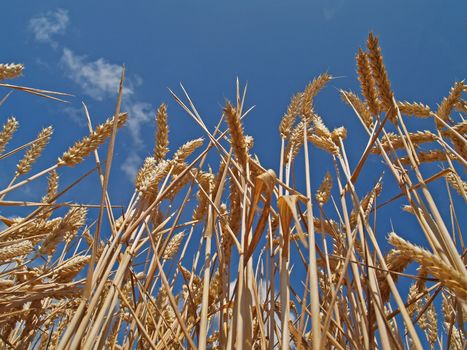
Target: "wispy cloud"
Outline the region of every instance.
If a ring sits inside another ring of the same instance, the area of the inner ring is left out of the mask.
[[[133,140],[137,146],[142,146],[142,141],[140,135],[142,125],[151,121],[154,114],[154,109],[152,105],[148,103],[144,102],[132,102],[130,98],[130,100],[123,103],[123,107],[128,113],[130,117],[128,120],[128,127],[130,131]]]
[[[135,151],[131,151],[128,155],[123,163],[120,167],[130,181],[134,181],[136,177],[136,174],[142,163],[142,159],[141,158]]]
[[[82,127],[87,127],[86,117],[82,108],[79,108],[71,106],[66,106],[61,108],[65,115],[66,115],[74,122],[79,126]]]
[[[112,63],[103,58],[92,60],[85,56],[78,55],[68,48],[64,47],[60,63],[66,75],[80,87],[83,93],[96,100],[100,101],[105,98],[114,97],[117,95],[122,69],[120,65]],[[138,101],[136,97],[136,87],[142,84],[142,78],[133,75],[126,79],[124,88],[122,109],[128,112],[127,130],[129,131],[133,144],[132,151],[128,154],[127,158],[121,167],[122,170],[132,182],[142,161],[137,152],[143,148],[141,133],[142,126],[151,121],[154,114],[154,109],[152,105],[146,102]],[[71,113],[72,118],[77,116]]]
[[[115,98],[118,92],[122,69],[121,65],[113,63],[104,58],[91,59],[87,56],[78,54],[71,49],[61,45],[62,49],[59,64],[65,75],[81,89],[82,93],[97,101],[102,101],[108,98]],[[130,181],[134,180],[137,171],[142,162],[142,158],[137,154],[143,149],[143,142],[141,136],[141,130],[144,124],[150,122],[155,111],[151,104],[137,100],[135,89],[142,84],[142,79],[135,75],[130,75],[125,81],[122,110],[128,112],[127,128],[133,145],[121,167],[122,171],[126,174]],[[28,28],[33,34],[36,41],[46,43],[56,49],[60,46],[54,39],[57,35],[64,34],[70,22],[68,12],[62,9],[58,9],[32,18],[29,22]],[[85,118],[81,109],[68,106],[64,111],[71,120],[82,126],[86,126]]]
[[[122,70],[121,66],[107,61],[103,57],[96,60],[90,60],[85,56],[78,55],[68,48],[64,48],[61,60],[61,64],[67,76],[80,87],[83,93],[96,100],[100,101],[105,98],[114,97],[117,95]],[[128,126],[133,140],[135,144],[141,145],[140,133],[142,124],[150,121],[153,113],[153,107],[148,103],[136,100],[135,91],[135,86],[142,83],[142,79],[138,77],[130,77],[126,79],[123,95],[123,107],[129,114]]]
[[[154,109],[151,104],[144,102],[132,102],[131,98],[123,102],[123,108],[127,111],[129,116],[128,118],[127,127],[133,141],[133,146],[125,161],[121,166],[122,171],[125,173],[130,181],[134,181],[136,174],[142,163],[142,159],[137,152],[144,148],[144,144],[140,135],[142,126],[151,121],[154,114]]]
[[[34,35],[35,40],[39,42],[43,42],[48,43],[54,47],[57,47],[57,43],[53,39],[54,36],[64,34],[69,23],[69,18],[68,11],[62,9],[58,9],[55,11],[50,11],[42,15],[37,16],[32,18],[29,22],[28,28]]]
[[[96,100],[101,100],[107,97],[113,96],[117,94],[122,69],[119,65],[107,62],[103,57],[93,61],[88,60],[86,56],[81,56],[76,54],[68,48],[64,48],[60,63],[68,77],[81,87],[82,91],[87,95]],[[134,91],[131,82],[127,82],[124,92],[126,97],[133,95]]]

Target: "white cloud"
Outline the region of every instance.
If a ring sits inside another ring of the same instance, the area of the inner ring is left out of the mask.
[[[116,97],[118,92],[122,69],[121,65],[112,63],[103,58],[93,60],[84,55],[78,55],[73,50],[64,47],[60,61],[60,65],[67,77],[79,86],[83,93],[95,100],[100,101],[110,97]],[[130,181],[134,181],[135,176],[142,161],[137,151],[143,148],[141,133],[142,125],[152,120],[154,109],[149,103],[138,101],[135,97],[135,88],[143,83],[142,78],[133,74],[130,78],[125,79],[122,110],[128,112],[128,118],[127,125],[133,145],[132,151],[128,155],[121,167],[122,171],[126,174]],[[55,36],[64,34],[70,21],[68,11],[62,9],[58,9],[32,18],[29,22],[28,28],[33,34],[36,41],[46,43],[57,49],[58,43],[54,40]],[[71,120],[84,127],[87,125],[83,111],[78,108],[67,106],[63,110]]]
[[[126,174],[128,179],[132,182],[135,180],[136,174],[138,170],[141,165],[142,161],[141,159],[136,152],[131,152],[127,157],[123,164],[121,166],[121,170]]]
[[[151,121],[154,111],[153,107],[149,103],[143,102],[133,102],[131,100],[124,102],[123,109],[128,112],[128,116],[127,127],[128,127],[133,140],[136,146],[142,146],[142,141],[140,135],[142,125]]]
[[[131,138],[133,142],[133,146],[132,150],[128,155],[121,167],[122,171],[127,175],[128,180],[132,182],[135,180],[136,174],[142,164],[142,158],[138,155],[138,151],[142,149],[144,145],[140,134],[142,125],[151,121],[154,113],[154,108],[149,103],[143,102],[132,102],[131,98],[123,102],[123,108],[128,114],[127,127],[130,133]]]
[[[87,127],[87,122],[85,114],[82,108],[78,108],[70,106],[67,106],[62,109],[65,114],[74,122],[81,127]]]
[[[117,96],[121,75],[122,67],[103,58],[92,60],[85,56],[78,55],[68,48],[64,48],[60,63],[67,76],[80,87],[83,93],[98,101],[111,97],[115,98]],[[154,107],[150,104],[136,99],[135,87],[142,84],[142,79],[138,76],[134,75],[126,79],[123,92],[123,99],[122,110],[128,112],[127,128],[133,143],[133,150],[127,157],[121,168],[130,181],[134,181],[135,176],[138,169],[141,164],[141,159],[137,152],[142,149],[143,144],[141,136],[141,130],[143,125],[151,121],[154,114]],[[70,109],[69,114],[72,119],[80,121],[77,111]]]
[[[97,100],[101,100],[105,97],[117,95],[122,69],[120,65],[107,62],[104,58],[100,58],[94,61],[88,61],[86,57],[77,55],[68,48],[64,48],[61,60],[61,64],[69,78],[79,85],[85,94]],[[131,81],[127,81],[124,93],[127,98],[134,93],[132,86]]]
[[[45,42],[51,44],[54,48],[58,44],[53,40],[53,36],[57,35],[64,34],[67,27],[69,23],[68,11],[62,9],[58,9],[55,11],[50,11],[43,15],[36,17],[32,18],[29,22],[28,28],[33,32],[35,39],[39,42]]]

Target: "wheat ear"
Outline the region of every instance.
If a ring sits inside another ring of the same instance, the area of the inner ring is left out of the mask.
[[[422,248],[416,246],[406,241],[392,232],[389,236],[389,242],[394,246],[404,255],[416,261],[424,268],[431,273],[434,277],[438,279],[441,284],[449,289],[459,298],[465,302],[467,299],[467,277],[456,270],[451,266],[447,264],[437,256]]]
[[[370,63],[368,58],[368,54],[363,51],[364,50],[359,49],[356,57],[358,77],[362,93],[365,98],[368,108],[371,114],[375,116],[379,114],[379,103],[375,86],[375,82],[371,73]]]
[[[58,166],[73,166],[79,164],[87,156],[101,145],[112,135],[113,130],[114,116],[102,124],[97,126],[93,132],[88,136],[77,142],[66,151],[58,160]],[[117,127],[119,128],[123,126],[127,119],[127,113],[120,113],[117,118]]]
[[[168,122],[167,105],[164,103],[159,106],[156,115],[156,125],[157,129],[156,134],[156,142],[154,150],[154,158],[159,161],[164,160],[169,150],[168,145],[169,147],[169,137],[168,139],[169,131]]]
[[[38,135],[36,140],[29,148],[26,152],[24,156],[17,165],[17,169],[16,174],[17,176],[25,174],[31,170],[32,165],[40,156],[50,139],[54,129],[50,126],[43,129]]]
[[[224,112],[231,136],[231,144],[237,158],[243,169],[247,168],[246,167],[247,159],[247,152],[244,133],[243,128],[241,124],[240,117],[237,109],[232,106],[230,102],[227,102],[225,107]]]
[[[332,181],[332,177],[329,171],[327,171],[323,180],[317,191],[316,195],[316,199],[320,206],[322,206],[329,200],[333,183]]]
[[[300,114],[301,110],[302,97],[303,95],[302,93],[298,93],[293,96],[289,105],[286,112],[281,120],[279,127],[280,136],[284,139],[287,139],[291,133],[296,116]]]
[[[4,152],[5,147],[11,139],[12,138],[14,133],[17,129],[19,125],[19,124],[14,117],[10,117],[4,125],[2,130],[0,132],[0,154]]]
[[[439,107],[436,113],[437,116],[445,122],[448,122],[451,113],[455,106],[460,100],[463,90],[464,86],[464,82],[462,81],[460,82],[456,82],[453,87],[452,87],[448,96],[444,98]],[[443,126],[443,124],[435,118],[435,122],[438,129],[441,129]]]
[[[22,74],[24,67],[22,64],[16,64],[12,63],[10,64],[0,64],[0,81],[2,80],[9,79],[13,79],[18,77]]]
[[[351,105],[359,115],[367,128],[371,128],[373,124],[373,119],[369,109],[361,99],[351,91],[342,91],[341,94],[342,100],[346,103]]]
[[[197,138],[199,139],[192,140],[188,142],[187,142],[178,149],[174,155],[174,161],[181,163],[185,161],[196,149],[202,146],[203,142],[203,138]]]
[[[393,93],[391,89],[390,83],[385,66],[383,62],[383,56],[382,56],[377,37],[370,33],[368,39],[367,44],[369,51],[368,55],[369,55],[371,70],[377,86],[379,95],[382,105],[391,116],[391,120],[394,122],[395,113],[394,108],[394,103],[393,101],[394,97]]]
[[[414,102],[412,103],[405,101],[403,102],[397,102],[397,105],[401,113],[402,114],[424,118],[430,117],[432,114],[430,107],[421,103]]]

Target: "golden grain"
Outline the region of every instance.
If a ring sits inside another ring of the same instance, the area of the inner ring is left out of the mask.
[[[102,124],[97,126],[90,135],[77,142],[66,151],[58,160],[57,164],[60,166],[73,166],[78,164],[83,161],[83,159],[105,142],[107,138],[111,136],[113,131],[114,117],[112,117]],[[117,127],[119,128],[123,126],[127,119],[127,113],[121,113],[117,118]]]
[[[306,87],[303,93],[302,97],[301,106],[302,110],[300,115],[305,118],[310,118],[313,111],[313,101],[316,96],[321,89],[332,79],[331,75],[327,73],[323,73],[311,81]]]
[[[3,263],[10,261],[14,258],[28,254],[32,251],[34,247],[31,241],[30,240],[26,240],[19,243],[14,244],[6,246],[2,248],[0,248],[0,262]]]
[[[166,260],[172,259],[174,255],[177,254],[185,234],[184,231],[182,231],[173,236],[163,253],[162,258]]]
[[[194,211],[192,218],[194,220],[202,220],[205,216],[207,212],[209,203],[209,195],[211,195],[214,188],[214,175],[211,173],[205,173],[201,172],[203,173],[198,174],[197,179],[199,183],[200,188],[197,195],[198,200],[198,204]]]
[[[339,149],[336,145],[331,138],[321,137],[313,134],[309,134],[307,139],[317,147],[333,155],[338,155],[339,153]]]
[[[19,77],[22,73],[24,66],[21,64],[10,63],[12,64],[0,64],[0,81],[2,80],[9,79],[13,79]]]
[[[157,129],[156,134],[156,139],[154,151],[154,158],[158,161],[164,160],[169,150],[168,145],[169,147],[169,140],[168,136],[169,132],[168,122],[167,105],[164,103],[159,106],[156,115],[156,125]]]
[[[374,79],[371,73],[370,63],[369,59],[369,55],[362,50],[360,48],[356,57],[358,77],[359,79],[362,93],[365,98],[367,107],[371,115],[375,116],[379,114],[379,103],[375,85]],[[364,120],[369,120],[369,118],[365,118]]]
[[[175,162],[182,163],[198,148],[201,147],[203,143],[203,139],[201,138],[197,138],[199,139],[192,140],[186,143],[179,148],[175,153],[173,158]]]
[[[420,163],[427,163],[441,161],[446,161],[450,157],[453,161],[456,157],[445,152],[441,150],[430,150],[432,151],[422,152],[423,151],[417,152],[417,157]],[[407,165],[411,165],[411,161],[409,157],[401,157],[400,160],[401,164]]]
[[[467,134],[467,120],[464,120],[460,122],[452,127],[452,129],[461,135],[463,135]]]
[[[323,180],[322,181],[320,186],[316,194],[316,199],[317,201],[321,206],[325,204],[329,199],[331,194],[332,184],[332,177],[329,171],[327,171]]]
[[[414,102],[412,103],[406,101],[402,102],[398,101],[397,105],[399,109],[402,114],[424,118],[430,117],[432,114],[430,107],[421,103]]]
[[[392,249],[385,257],[386,264],[389,272],[392,274],[392,277],[395,282],[398,280],[399,276],[397,273],[403,272],[412,261],[412,259],[400,253],[400,251]],[[387,302],[389,298],[391,292],[386,278],[386,273],[380,272],[378,275],[378,279],[380,286],[380,290],[383,301]]]
[[[224,111],[225,116],[230,132],[232,140],[231,139],[231,144],[236,156],[236,157],[243,169],[245,169],[247,161],[248,156],[246,146],[244,133],[243,128],[241,124],[240,117],[238,114],[238,110],[231,105],[230,102],[227,102]]]
[[[0,131],[0,153],[3,153],[5,147],[11,139],[12,138],[14,133],[17,129],[19,125],[19,124],[14,117],[10,117],[4,125],[2,131]]]
[[[404,255],[416,261],[421,265],[435,277],[439,280],[440,283],[452,291],[458,297],[462,300],[467,300],[467,277],[448,265],[437,256],[404,240],[392,232],[389,236],[389,242],[397,248]]]
[[[42,245],[39,250],[40,253],[48,255],[52,255],[55,251],[58,244],[63,240],[67,241],[71,241],[76,234],[79,229],[84,225],[86,219],[87,209],[83,207],[72,207],[68,212],[53,231],[49,234]]]
[[[369,51],[368,56],[370,61],[371,71],[378,89],[378,94],[381,100],[381,103],[386,112],[390,114],[390,119],[394,122],[395,111],[394,108],[394,95],[392,91],[387,73],[386,68],[383,62],[383,58],[377,37],[370,33],[368,38],[367,45]]]
[[[77,255],[66,261],[60,266],[56,268],[54,275],[56,281],[61,282],[69,282],[87,265],[90,260],[91,256],[85,256]]]
[[[281,120],[279,127],[280,136],[284,139],[287,139],[291,133],[296,116],[300,114],[301,112],[302,97],[303,95],[302,93],[298,93],[293,96],[289,105],[286,112]]]
[[[405,148],[404,141],[407,142],[409,138],[414,147],[422,143],[426,143],[433,142],[437,140],[437,136],[429,131],[419,131],[415,133],[409,133],[408,137],[404,136],[402,137],[393,133],[389,133],[385,135],[381,140],[381,145],[386,152],[391,151],[391,149],[396,150]],[[381,149],[375,146],[372,150],[372,153],[380,153]]]
[[[44,149],[48,143],[53,132],[53,128],[50,126],[45,128],[39,133],[35,142],[29,147],[24,156],[17,165],[16,175],[21,175],[25,174],[31,170],[32,165],[40,156]]]
[[[45,203],[52,203],[57,195],[59,178],[58,174],[56,170],[52,170],[49,174],[47,191],[46,195],[42,197],[42,202]],[[51,211],[48,211],[47,217],[43,217],[46,219],[51,215]]]
[[[463,81],[459,82],[455,82],[454,86],[452,87],[448,96],[443,99],[437,110],[436,115],[445,122],[449,122],[449,117],[455,106],[460,100],[463,90],[464,86],[464,82]],[[435,118],[435,123],[438,129],[441,129],[445,126]]]
[[[458,175],[452,172],[449,172],[445,177],[451,187],[454,188],[457,193],[467,201],[467,182],[462,180]]]
[[[171,163],[169,161],[163,160],[158,163],[155,158],[151,157],[147,157],[142,168],[137,173],[135,185],[138,191],[145,192],[157,192],[157,185],[166,177],[170,170]]]
[[[285,151],[285,162],[287,163],[290,161],[295,159],[303,145],[304,139],[304,128],[308,126],[308,120],[302,120],[295,126],[290,135]]]

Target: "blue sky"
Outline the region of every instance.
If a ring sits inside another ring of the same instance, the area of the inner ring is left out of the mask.
[[[363,132],[351,110],[340,101],[338,89],[359,91],[354,58],[357,49],[364,46],[369,30],[379,36],[392,85],[398,99],[424,102],[434,107],[449,90],[453,82],[467,76],[466,54],[467,4],[463,1],[451,1],[448,6],[436,1],[372,1],[257,1],[228,2],[210,1],[140,1],[131,3],[124,1],[43,1],[22,1],[8,4],[0,33],[2,44],[1,62],[23,62],[27,68],[17,84],[72,93],[69,104],[58,103],[15,92],[2,108],[2,116],[15,115],[22,125],[17,142],[33,138],[41,127],[53,124],[56,130],[48,155],[39,161],[36,170],[46,166],[70,144],[87,133],[81,100],[88,104],[95,125],[113,114],[121,65],[125,63],[127,74],[124,109],[129,111],[129,124],[119,137],[111,187],[120,189],[113,194],[114,200],[123,204],[130,196],[133,173],[153,148],[154,111],[163,100],[169,103],[172,151],[188,139],[203,136],[199,128],[169,96],[168,87],[181,94],[179,83],[183,83],[207,124],[212,126],[217,122],[226,99],[234,97],[236,76],[243,83],[248,82],[247,104],[257,106],[245,122],[246,132],[255,138],[255,151],[267,167],[278,168],[279,140],[277,126],[292,95],[303,88],[314,77],[326,71],[337,77],[317,98],[316,109],[330,127],[345,125],[351,134]],[[365,143],[365,138],[354,137],[349,145],[349,157],[355,161]],[[365,192],[381,174],[375,171],[361,186]],[[324,174],[324,170],[317,166],[313,175],[316,186]],[[94,163],[91,159],[79,169],[83,172]],[[10,176],[3,169],[1,177]],[[95,180],[92,188],[99,190]],[[62,176],[67,177],[67,169]]]
[[[292,95],[303,88],[314,77],[326,71],[337,77],[317,98],[316,109],[330,127],[345,125],[351,133],[362,133],[362,129],[350,109],[339,100],[338,89],[359,91],[354,58],[357,49],[364,46],[369,30],[379,36],[392,85],[398,99],[424,102],[434,107],[449,90],[453,82],[467,76],[466,54],[467,3],[453,0],[448,7],[437,1],[372,1],[257,1],[228,2],[210,1],[141,1],[129,3],[125,1],[47,1],[43,2],[25,1],[8,4],[0,35],[3,48],[0,57],[2,62],[23,62],[26,66],[24,75],[15,83],[75,94],[66,105],[15,92],[2,109],[3,119],[10,114],[15,115],[22,125],[18,139],[32,139],[41,127],[52,124],[56,130],[49,154],[36,167],[46,166],[70,144],[87,133],[81,100],[87,104],[95,125],[113,114],[121,65],[125,63],[127,74],[124,108],[130,112],[129,125],[120,135],[111,185],[120,189],[113,194],[115,201],[125,203],[131,193],[133,173],[153,148],[154,111],[161,102],[169,102],[172,150],[189,139],[203,136],[199,128],[169,96],[168,87],[181,94],[179,83],[183,83],[207,124],[212,126],[217,122],[226,99],[234,97],[236,76],[243,83],[248,82],[247,104],[257,106],[245,122],[247,133],[255,137],[255,151],[267,167],[278,168],[279,140],[277,126]],[[365,138],[353,137],[348,157],[356,158],[364,145]],[[314,170],[314,183],[319,182],[324,174],[324,168]],[[375,172],[369,179],[365,192],[381,174]],[[91,159],[81,171],[94,164]]]
[[[95,125],[113,114],[121,66],[125,63],[127,75],[124,109],[129,111],[129,125],[119,136],[111,188],[117,188],[112,197],[115,202],[124,204],[131,194],[134,172],[153,148],[154,111],[161,102],[168,102],[171,146],[172,151],[185,141],[204,135],[201,130],[172,99],[167,88],[181,94],[180,82],[185,86],[207,124],[213,126],[218,120],[226,100],[234,97],[236,76],[243,83],[248,82],[247,104],[257,106],[245,122],[246,132],[255,138],[254,152],[258,154],[266,167],[278,168],[280,146],[277,127],[292,95],[303,88],[314,77],[326,71],[337,77],[316,99],[316,109],[330,127],[344,125],[352,136],[363,132],[352,111],[339,100],[338,89],[359,91],[354,56],[359,47],[364,47],[369,30],[379,36],[392,85],[398,99],[423,102],[435,108],[455,81],[467,76],[466,54],[467,3],[453,0],[448,7],[436,1],[353,2],[336,0],[330,1],[258,1],[229,2],[207,1],[145,1],[131,2],[57,1],[9,3],[0,34],[3,48],[0,57],[1,62],[20,62],[26,65],[24,75],[14,83],[72,93],[69,104],[58,103],[15,92],[2,108],[2,118],[15,114],[21,125],[16,145],[27,139],[32,139],[41,127],[54,125],[55,134],[47,155],[41,159],[35,169],[46,167],[73,142],[87,133],[81,100],[87,104]],[[348,146],[350,159],[356,161],[367,139],[363,137],[353,137]],[[372,172],[360,185],[360,191],[366,192],[380,176],[380,170]],[[313,182],[316,188],[324,174],[324,167],[314,166]],[[80,175],[93,165],[93,159],[80,166]],[[32,193],[42,184],[38,182],[23,190]],[[65,179],[76,172],[65,169],[61,175]],[[97,180],[88,184],[98,193]],[[80,198],[81,192],[77,190],[71,194]],[[321,153],[315,153],[316,160],[321,161]],[[10,175],[2,170],[2,178]]]
[[[282,1],[275,0],[231,1],[83,1],[19,1],[3,4],[0,62],[23,62],[26,67],[23,77],[11,83],[72,93],[67,105],[15,92],[1,109],[2,120],[14,114],[21,124],[18,140],[12,142],[11,148],[34,138],[41,127],[54,125],[55,134],[47,155],[39,161],[34,171],[45,168],[71,144],[88,133],[80,101],[87,103],[95,125],[114,113],[121,64],[125,64],[127,76],[123,108],[129,112],[129,125],[120,135],[110,184],[111,198],[114,203],[125,204],[132,192],[133,173],[153,149],[154,111],[161,102],[168,102],[172,151],[187,140],[203,136],[202,131],[171,98],[167,87],[181,95],[180,82],[185,86],[207,124],[212,127],[218,120],[226,99],[234,98],[236,77],[248,85],[247,104],[257,106],[245,122],[246,132],[255,138],[254,152],[258,154],[265,166],[278,169],[280,144],[277,127],[291,97],[316,76],[326,71],[337,77],[316,99],[316,109],[329,127],[346,126],[350,135],[364,134],[351,109],[340,101],[338,89],[359,91],[354,58],[359,47],[364,47],[368,33],[372,31],[379,37],[392,85],[397,99],[423,102],[434,108],[448,92],[454,81],[467,77],[467,49],[467,1]],[[391,218],[407,217],[405,229],[411,240],[423,243],[422,234],[407,232],[416,227],[409,214],[401,214],[396,205],[379,223],[380,237],[386,235],[391,226]],[[358,185],[361,193],[366,192],[380,176],[383,168],[373,159],[372,167]],[[312,185],[316,189],[325,172],[320,154],[312,153]],[[346,146],[354,166],[366,142],[366,137],[354,137]],[[44,189],[44,181],[38,181],[17,194],[28,200],[39,188]],[[2,183],[7,182],[16,159],[8,159],[0,174]],[[65,168],[61,174],[64,183],[70,183],[79,175]],[[97,177],[87,183],[87,194],[95,189],[95,202],[99,200]],[[77,188],[69,198],[91,201]],[[94,164],[91,158],[76,171],[81,175]],[[396,194],[398,190],[387,175],[385,185],[394,187],[391,193]],[[447,198],[437,198],[443,207]]]

